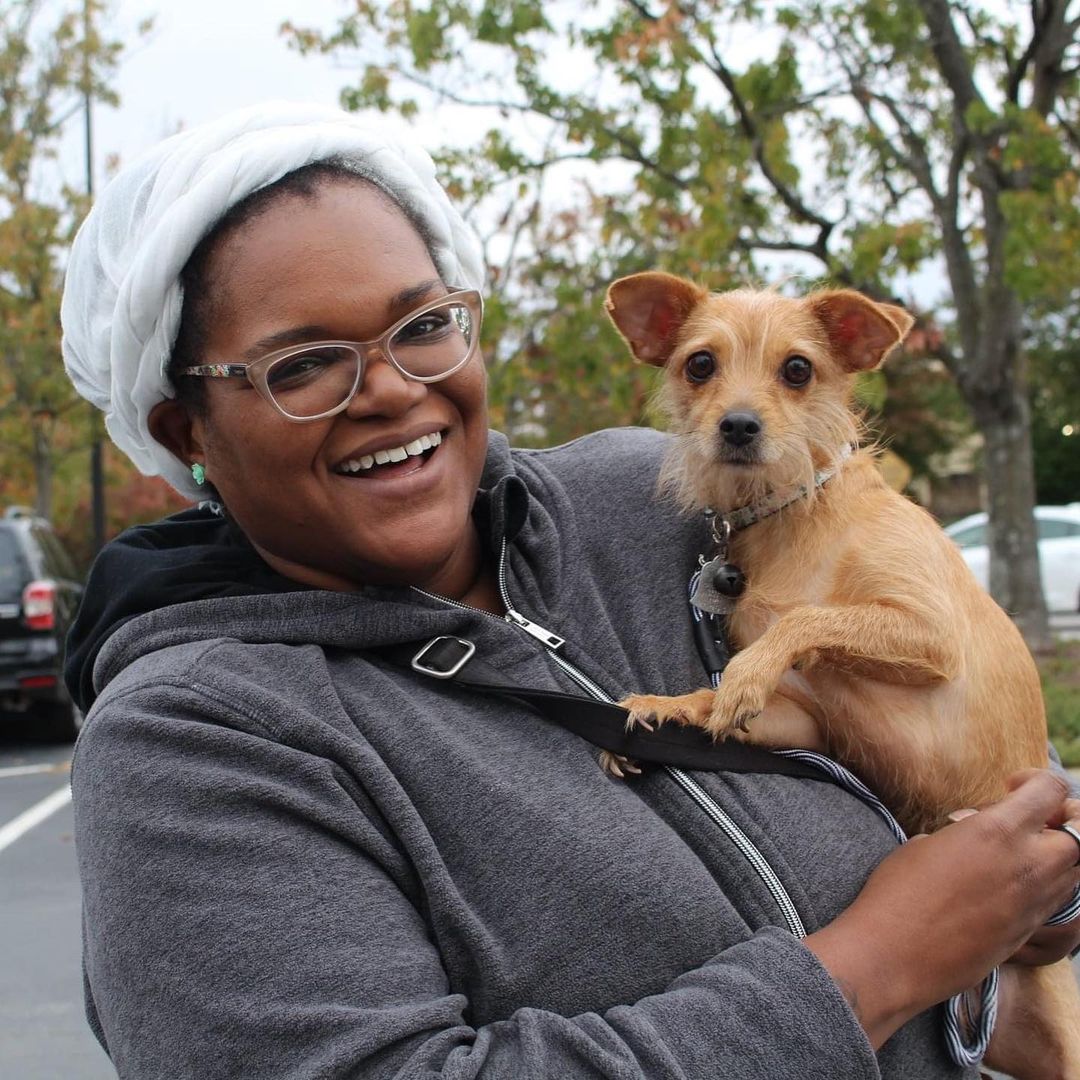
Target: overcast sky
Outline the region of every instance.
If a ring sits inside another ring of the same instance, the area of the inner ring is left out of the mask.
[[[110,28],[116,37],[133,43],[114,83],[122,102],[118,108],[94,105],[93,128],[97,183],[103,182],[106,158],[115,154],[128,161],[181,126],[191,126],[241,106],[276,97],[337,104],[340,89],[349,82],[350,73],[334,66],[328,57],[303,58],[288,48],[278,29],[289,18],[301,25],[330,28],[351,5],[343,0],[112,0]],[[82,182],[82,117],[71,119],[64,156],[64,171],[70,182]],[[155,26],[147,42],[135,44],[138,23],[151,15]]]

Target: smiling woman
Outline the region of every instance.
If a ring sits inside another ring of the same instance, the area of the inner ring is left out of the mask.
[[[98,557],[70,643],[67,682],[86,715],[72,774],[82,891],[88,1019],[122,1078],[648,1078],[733,1076],[755,1080],[791,1075],[835,1079],[975,1077],[947,1056],[938,1002],[977,983],[1015,950],[1047,963],[1076,945],[1077,928],[1038,929],[1077,883],[1075,842],[1044,825],[1080,820],[1060,781],[1045,773],[1020,777],[1008,798],[898,852],[888,826],[862,801],[806,768],[694,775],[659,767],[624,783],[600,770],[596,748],[517,701],[425,676],[445,640],[519,687],[612,700],[640,690],[679,695],[703,681],[685,589],[705,536],[653,495],[667,439],[647,430],[602,432],[545,452],[519,452],[487,429],[479,248],[419,149],[346,113],[273,105],[180,134],[117,176],[89,215],[71,255],[64,306],[65,360],[78,388],[105,411],[111,435],[145,472],[162,474],[200,506],[120,536]]]
[[[482,581],[480,546],[469,514],[486,454],[485,370],[477,349],[478,294],[458,294],[439,279],[431,254],[410,221],[379,187],[344,170],[323,169],[306,191],[295,186],[262,189],[257,224],[220,226],[204,240],[196,296],[212,298],[181,319],[180,337],[200,341],[200,365],[174,366],[179,381],[239,371],[245,378],[209,378],[196,412],[178,398],[158,403],[149,415],[150,432],[179,459],[202,465],[229,514],[268,565],[298,582],[333,589],[356,589],[362,584],[412,584],[459,599],[490,592],[490,568]],[[455,296],[468,314],[467,300],[476,312],[467,319],[467,337],[447,297]],[[201,320],[197,329],[187,330],[184,317]]]

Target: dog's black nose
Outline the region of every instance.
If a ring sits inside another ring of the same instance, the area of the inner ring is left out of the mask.
[[[719,425],[719,429],[725,442],[734,447],[742,447],[748,445],[755,439],[762,429],[761,418],[754,412],[731,412],[724,416]]]

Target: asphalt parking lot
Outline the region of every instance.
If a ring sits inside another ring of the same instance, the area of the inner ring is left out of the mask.
[[[0,925],[0,1061],[0,1075],[11,1080],[116,1080],[116,1073],[91,1034],[84,1017],[81,986],[79,896],[68,780],[71,747],[42,745],[20,736],[17,725],[5,724],[0,736]]]

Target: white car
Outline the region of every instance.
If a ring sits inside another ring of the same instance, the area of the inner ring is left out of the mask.
[[[1075,612],[1080,610],[1080,502],[1064,506],[1041,506],[1035,508],[1040,563],[1043,587],[1048,609],[1053,612]],[[964,558],[983,588],[988,588],[989,568],[989,549],[987,545],[987,513],[980,512],[954,522],[943,530],[959,547]]]

